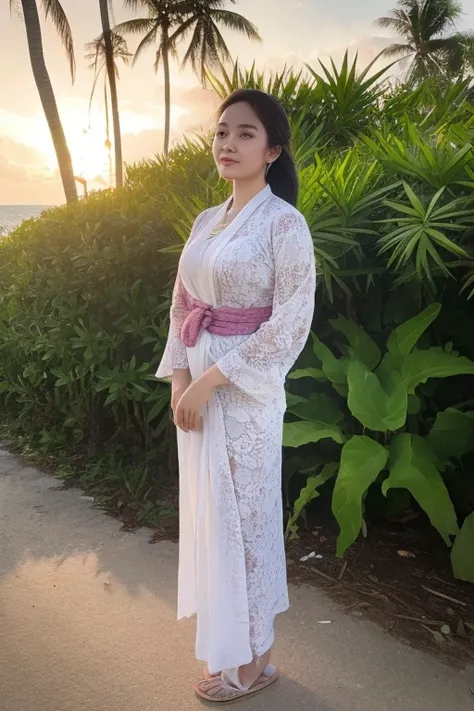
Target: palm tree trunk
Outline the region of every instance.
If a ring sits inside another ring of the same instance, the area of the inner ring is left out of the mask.
[[[112,111],[114,134],[115,166],[116,182],[116,187],[123,187],[123,165],[121,136],[120,119],[118,107],[118,102],[116,80],[110,22],[108,10],[108,0],[99,0],[99,3],[104,39],[107,74],[110,88]]]
[[[104,83],[104,104],[105,108],[106,128],[106,140],[105,144],[107,149],[108,164],[109,180],[109,186],[112,186],[113,182],[113,169],[111,152],[110,131],[109,110],[108,105],[107,76]]]
[[[164,148],[164,153],[166,157],[169,151],[170,133],[170,120],[171,104],[170,77],[169,54],[169,38],[168,29],[165,25],[162,30],[163,63],[164,70],[165,90],[165,125]]]
[[[50,130],[57,158],[62,181],[67,202],[78,200],[77,190],[70,153],[67,145],[52,86],[44,59],[41,30],[36,0],[21,0],[27,36],[30,59],[34,77],[48,125]]]

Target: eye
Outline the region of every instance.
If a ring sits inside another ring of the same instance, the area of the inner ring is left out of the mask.
[[[215,134],[217,138],[223,138],[225,136],[225,132],[221,130],[217,131],[216,134]]]
[[[253,138],[253,135],[249,133],[242,133],[241,136],[243,138]]]

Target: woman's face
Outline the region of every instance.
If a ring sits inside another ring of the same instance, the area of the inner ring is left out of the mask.
[[[222,177],[227,180],[251,180],[264,176],[267,164],[274,161],[279,155],[282,149],[276,148],[268,149],[268,137],[264,126],[248,103],[239,102],[226,109],[220,117],[213,144],[213,153],[217,166]]]

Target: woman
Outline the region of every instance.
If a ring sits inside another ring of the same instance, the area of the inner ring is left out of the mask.
[[[173,299],[169,339],[156,377],[172,379],[172,411],[178,434],[180,481],[180,546],[178,619],[197,614],[196,656],[208,664],[195,693],[212,702],[234,701],[261,690],[277,679],[277,670],[268,663],[274,639],[274,617],[289,608],[282,519],[281,472],[282,427],[286,404],[284,379],[307,341],[314,309],[315,269],[312,239],[303,216],[295,209],[298,188],[296,171],[290,152],[290,127],[283,109],[273,97],[257,90],[241,90],[231,95],[221,107],[212,151],[222,178],[233,182],[233,194],[223,205],[206,210],[197,219],[181,258]]]

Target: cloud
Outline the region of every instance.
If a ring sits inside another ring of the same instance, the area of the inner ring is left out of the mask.
[[[176,100],[184,110],[183,114],[179,119],[177,127],[181,132],[194,132],[204,130],[208,130],[212,124],[216,113],[221,101],[214,91],[198,86],[191,88],[181,91]]]
[[[33,148],[24,144],[15,141],[9,136],[0,136],[0,155],[3,156],[8,155],[10,160],[25,164],[41,165],[43,158],[40,152]]]
[[[308,52],[296,51],[281,55],[268,57],[261,69],[268,71],[281,71],[285,68],[298,71],[307,64],[316,70],[320,67],[319,61],[327,63],[330,58],[339,67],[347,50],[351,61],[358,54],[358,65],[360,69],[364,68],[385,48],[393,42],[393,38],[377,36],[366,36],[358,39],[349,41],[346,45],[332,45],[324,44]],[[390,63],[386,58],[381,58],[374,67],[374,71]]]
[[[122,144],[123,158],[126,163],[134,163],[146,159],[152,159],[157,153],[161,153],[163,149],[164,135],[164,131],[153,129],[134,134],[123,134],[122,139]]]
[[[34,148],[18,142],[7,136],[0,136],[0,180],[9,183],[16,183],[39,179],[43,180],[47,178],[42,154]]]
[[[63,193],[58,171],[48,172],[44,164],[44,156],[34,148],[14,140],[8,136],[0,136],[0,204],[19,204],[23,203],[46,204],[55,204],[64,200]]]
[[[172,97],[176,118],[171,134],[171,145],[179,140],[184,133],[194,133],[208,130],[219,105],[220,101],[214,92],[196,85],[195,87],[180,88],[174,89]],[[161,154],[163,149],[164,135],[164,130],[157,127],[135,133],[124,132],[122,138],[124,162],[131,163],[152,158],[157,154]]]

